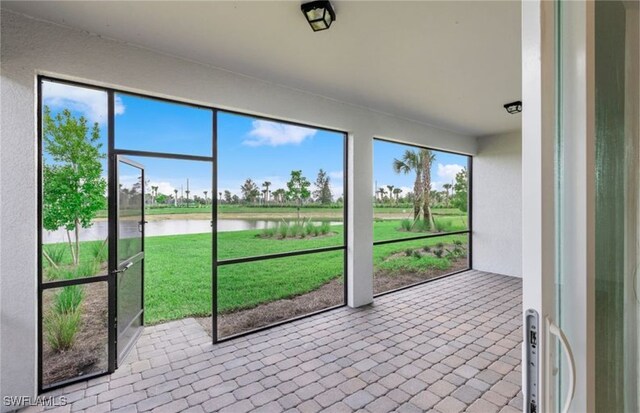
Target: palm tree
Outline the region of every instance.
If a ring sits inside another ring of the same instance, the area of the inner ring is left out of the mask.
[[[155,204],[156,202],[156,198],[158,194],[158,186],[151,186],[152,192],[152,204],[156,205]]]
[[[277,202],[281,204],[283,203],[284,199],[285,192],[284,189],[280,188],[272,192],[272,194]]]
[[[262,183],[262,187],[265,188],[262,192],[264,193],[264,199],[265,203],[269,201],[269,187],[270,187],[272,183],[268,181],[266,181]]]
[[[387,189],[388,187],[388,191],[390,199],[390,200],[392,199],[393,189],[394,189],[394,185],[386,185]]]
[[[399,196],[402,191],[402,189],[400,188],[395,188],[393,189],[393,193],[395,196],[395,200],[396,204],[397,204],[399,200]]]
[[[420,151],[406,150],[401,159],[394,159],[393,164],[393,168],[395,172],[404,174],[415,173],[414,190],[414,222],[419,219],[421,212],[425,223],[433,228],[435,224],[433,220],[429,203],[430,199],[431,179],[431,164],[435,158],[431,151],[426,149],[420,149]]]
[[[378,189],[378,193],[380,194],[380,201],[383,202],[384,198],[384,196],[386,193],[385,189],[382,187]]]
[[[449,192],[453,185],[448,183],[442,185],[443,189],[445,189],[446,194],[445,197],[445,204],[448,209],[449,205],[450,194]]]
[[[416,152],[412,150],[406,150],[401,159],[394,159],[393,164],[393,170],[397,173],[401,173],[406,174],[415,173],[414,188],[414,222],[418,220],[419,218],[422,206],[422,170],[423,164],[420,155]]]
[[[175,196],[174,197],[174,206],[177,207],[178,203],[177,204],[178,196],[178,189],[174,189]]]
[[[435,159],[435,155],[432,151],[425,149],[421,149],[420,153],[421,155],[423,166],[422,170],[423,176],[422,180],[424,197],[423,198],[423,220],[431,229],[435,229],[435,221],[431,211],[430,201],[431,185],[431,165]]]
[[[204,195],[205,203],[206,206],[208,204],[207,197],[208,191],[203,191]]]

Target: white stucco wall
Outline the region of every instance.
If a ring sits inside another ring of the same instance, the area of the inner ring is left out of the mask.
[[[478,138],[477,153],[473,161],[473,267],[479,270],[522,277],[522,195],[522,183],[521,179],[522,153],[521,132],[483,137]]]
[[[371,204],[372,162],[372,136],[379,136],[474,155],[476,148],[475,139],[373,111],[184,60],[179,59],[74,30],[34,20],[3,10],[1,14],[1,118],[0,187],[3,195],[0,209],[0,298],[1,308],[0,331],[0,395],[33,395],[36,391],[37,342],[37,271],[36,248],[37,237],[36,200],[37,145],[36,132],[36,74],[43,74],[158,96],[242,111],[344,130],[349,132],[349,225],[348,266],[349,306],[360,306],[372,301],[372,227],[373,209]]]

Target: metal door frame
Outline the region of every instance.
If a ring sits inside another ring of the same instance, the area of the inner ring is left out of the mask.
[[[113,333],[113,340],[110,340],[109,345],[115,347],[114,369],[118,367],[130,352],[142,332],[142,328],[137,331],[130,341],[122,351],[118,351],[118,301],[118,274],[123,270],[119,269],[125,264],[134,264],[141,261],[141,308],[127,328],[140,316],[141,326],[144,327],[144,291],[145,225],[144,199],[145,195],[145,166],[114,151],[109,158],[112,163],[109,169],[114,171],[114,180],[109,180],[109,190],[115,192],[114,196],[109,198],[109,207],[114,209],[113,214],[109,213],[109,245],[114,251],[110,250],[109,259],[109,275],[112,280],[111,284],[115,288],[114,294],[110,296],[113,300],[114,311],[111,318]],[[142,197],[141,208],[141,220],[139,224],[141,228],[141,251],[132,256],[122,263],[118,263],[117,249],[119,240],[118,225],[120,218],[119,201],[120,161],[141,171],[141,193]]]

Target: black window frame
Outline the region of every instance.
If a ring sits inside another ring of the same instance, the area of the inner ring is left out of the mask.
[[[411,237],[374,241],[373,246],[397,243],[436,238],[454,235],[460,235],[467,234],[468,241],[467,268],[413,283],[400,287],[377,293],[373,297],[375,298],[407,289],[468,271],[473,269],[473,176],[473,156],[457,152],[439,149],[423,145],[385,138],[375,137],[372,140],[378,141],[413,147],[413,148],[422,149],[467,157],[467,162],[468,180],[467,184],[468,188],[467,208],[468,214],[468,228],[465,230],[454,231]],[[375,278],[375,267],[373,275]]]
[[[287,323],[346,306],[348,297],[348,220],[349,216],[348,175],[348,135],[347,131],[233,110],[223,109],[213,105],[203,105],[177,99],[171,99],[119,89],[45,75],[36,75],[37,87],[37,148],[38,152],[37,171],[37,285],[37,311],[38,369],[37,376],[38,394],[55,390],[68,385],[113,373],[117,367],[117,326],[115,322],[117,303],[116,279],[115,274],[110,273],[84,278],[43,282],[43,261],[42,257],[43,245],[42,209],[43,171],[43,133],[42,126],[43,102],[42,85],[44,81],[101,91],[107,93],[107,133],[108,147],[107,151],[108,201],[109,220],[108,231],[109,269],[114,268],[117,228],[113,213],[118,206],[113,202],[117,190],[114,163],[118,155],[197,161],[212,163],[212,293],[212,343],[216,344],[275,327]],[[234,114],[263,120],[342,134],[343,140],[343,239],[342,245],[222,260],[217,260],[218,188],[218,116],[220,112]],[[272,323],[253,329],[220,338],[218,334],[217,282],[219,266],[328,252],[343,251],[343,304],[337,305]],[[43,305],[42,300],[43,292],[49,289],[107,281],[108,296],[108,370],[75,377],[44,387],[42,382],[43,376]],[[208,156],[121,149],[115,148],[115,94],[121,94],[212,111],[212,155]]]

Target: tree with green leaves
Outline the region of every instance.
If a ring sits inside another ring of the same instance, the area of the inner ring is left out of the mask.
[[[395,187],[394,185],[386,185],[387,189],[388,187],[389,200],[392,201],[393,197],[393,191]]]
[[[393,190],[393,194],[395,195],[395,199],[396,205],[399,201],[399,197],[402,192],[402,189],[400,188],[394,188]]]
[[[270,193],[269,189],[272,184],[270,181],[266,181],[262,183],[262,187],[264,188],[263,193],[263,198],[265,203],[268,203],[269,199],[269,195]]]
[[[327,173],[322,169],[320,169],[317,176],[314,186],[317,187],[313,193],[313,197],[315,201],[323,205],[327,205],[332,203],[333,199],[330,187],[330,178]]]
[[[281,204],[283,204],[284,201],[286,196],[286,192],[283,188],[279,188],[272,192],[272,196],[273,195],[275,201]]]
[[[466,168],[464,168],[456,174],[455,181],[454,186],[453,184],[454,193],[451,199],[451,206],[457,208],[463,212],[467,212],[468,208],[468,172]]]
[[[448,183],[444,184],[442,186],[445,191],[445,204],[448,209],[450,202],[450,191],[453,187],[453,185]]]
[[[248,178],[240,188],[244,201],[248,203],[252,203],[256,201],[260,195],[260,191],[258,187],[252,179]]]
[[[224,193],[224,201],[228,204],[230,204],[232,201],[232,195],[230,191],[229,190],[225,190]]]
[[[310,183],[307,178],[303,176],[301,170],[297,170],[295,171],[291,171],[291,175],[290,179],[287,183],[287,189],[285,193],[286,199],[295,201],[297,205],[297,209],[298,221],[300,221],[300,209],[304,201],[308,199],[311,195],[309,188],[311,184]]]
[[[429,203],[430,203],[431,179],[431,165],[436,156],[429,150],[423,148],[418,151],[410,150],[406,150],[401,159],[394,159],[392,166],[395,172],[406,174],[415,173],[413,197],[414,211],[414,223],[418,221],[422,212],[424,223],[433,229],[435,226]]]
[[[89,228],[98,211],[106,208],[106,200],[105,193],[108,184],[102,175],[103,170],[100,160],[105,158],[105,154],[101,152],[100,133],[98,122],[91,127],[83,116],[76,118],[67,108],[53,117],[49,107],[45,106],[43,120],[43,140],[45,156],[43,160],[43,227],[49,231],[65,228],[73,263],[77,266],[80,262],[80,228]]]

